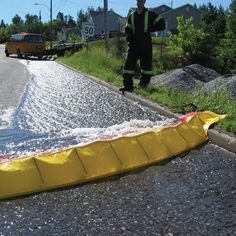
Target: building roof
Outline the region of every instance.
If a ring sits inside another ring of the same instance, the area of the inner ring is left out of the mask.
[[[171,12],[176,11],[182,8],[189,7],[190,7],[200,12],[198,13],[201,13],[201,11],[192,5],[190,4],[186,4],[184,5],[183,5],[177,8],[173,9],[170,10],[163,13],[161,14],[164,15],[169,14]]]
[[[89,12],[92,18],[96,17],[102,14],[104,14],[104,11],[91,11]],[[108,13],[109,14],[113,14],[119,17],[122,17],[120,15],[113,11],[109,10]]]
[[[90,13],[91,17],[95,17],[101,14],[103,14],[103,11],[89,11],[89,15]]]
[[[158,14],[158,15],[163,13],[172,9],[172,8],[164,4],[162,5],[161,5],[157,7],[150,9],[153,11],[157,14]]]
[[[190,4],[186,4],[181,6],[177,8],[173,8],[173,9],[170,7],[164,4],[157,7],[153,8],[150,8],[150,10],[151,10],[158,14],[159,15],[161,15],[159,14],[164,15],[169,13],[180,9],[188,6],[195,9],[200,12],[201,12],[201,11],[192,5]],[[133,7],[129,9],[127,16],[129,16],[130,13],[136,10],[137,9]]]

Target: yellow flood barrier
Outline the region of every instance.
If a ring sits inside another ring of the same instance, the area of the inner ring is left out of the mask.
[[[12,197],[61,187],[89,181],[103,177],[108,176],[151,164],[174,156],[195,147],[208,139],[207,132],[210,125],[224,118],[224,115],[219,115],[212,112],[202,112],[186,117],[185,121],[175,126],[167,127],[157,131],[155,130],[137,135],[102,141],[96,141],[86,145],[71,148],[53,153],[36,155],[3,162],[0,162],[0,199]]]

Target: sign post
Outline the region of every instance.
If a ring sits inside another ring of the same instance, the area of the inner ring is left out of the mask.
[[[82,25],[82,39],[85,41],[87,41],[89,38],[94,36],[94,24],[93,24],[89,22],[83,22]]]

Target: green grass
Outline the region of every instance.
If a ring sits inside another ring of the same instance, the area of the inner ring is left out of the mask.
[[[88,50],[85,48],[79,52],[71,55],[68,52],[64,57],[60,57],[59,60],[64,63],[69,65],[74,68],[78,69],[81,71],[94,76],[117,86],[122,86],[122,74],[121,76],[122,69],[122,65],[120,62],[120,60],[113,57],[112,54],[108,54],[104,51],[102,41],[95,44],[91,42]],[[109,70],[106,69],[109,68]]]
[[[195,93],[190,93],[178,92],[172,89],[164,87],[158,89],[150,86],[146,90],[142,89],[137,86],[138,81],[134,79],[135,93],[151,99],[155,102],[162,104],[168,107],[172,112],[185,113],[192,111],[197,107],[197,110],[209,110],[221,114],[225,114],[227,115],[225,119],[219,122],[219,127],[224,130],[236,134],[236,101],[229,100],[228,91],[223,91],[219,93],[202,93],[199,88]],[[89,43],[88,50],[84,49],[72,55],[68,53],[63,57],[57,58],[62,62],[85,73],[92,75],[100,79],[108,82],[118,87],[122,86],[122,71],[124,60],[124,51],[120,50],[117,50],[116,41],[114,38],[110,42],[110,52],[106,53],[104,49],[104,40]],[[161,65],[157,64],[154,67],[154,71],[161,73],[163,69],[156,69]],[[160,56],[160,51],[159,48],[153,50],[156,57]]]

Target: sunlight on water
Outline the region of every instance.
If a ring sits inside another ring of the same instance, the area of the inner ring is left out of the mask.
[[[6,125],[2,122],[0,133],[0,155],[1,161],[19,156],[51,151],[69,147],[73,145],[82,145],[97,140],[102,140],[111,139],[126,135],[133,135],[148,131],[151,129],[159,129],[164,126],[172,124],[176,122],[175,120],[166,118],[161,116],[157,113],[128,100],[120,94],[115,93],[80,74],[68,69],[53,61],[33,61],[22,60],[32,76],[25,88],[25,89],[18,106],[12,118],[12,124],[8,125],[7,117],[11,117],[12,110],[0,112],[0,122],[5,120]]]

